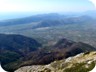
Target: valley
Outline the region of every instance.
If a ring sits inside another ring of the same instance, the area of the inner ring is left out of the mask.
[[[88,15],[74,16],[70,16],[55,14],[54,13],[52,14],[36,15],[36,16],[24,18],[18,19],[8,20],[7,22],[7,20],[0,23],[0,33],[9,34],[18,34],[26,36],[33,38],[34,38],[39,41],[39,42],[44,44],[45,42],[45,45],[48,44],[49,41],[53,42],[53,43],[64,37],[71,40],[79,42],[79,41],[82,42],[87,43],[95,47],[96,47],[96,32],[95,34],[96,28],[95,29],[96,25],[96,18],[95,18],[92,16]]]
[[[96,51],[96,18],[92,16],[88,15],[72,16],[61,15],[52,13],[53,14],[49,14],[37,15],[35,16],[22,18],[18,19],[14,19],[2,21],[0,23],[0,61],[4,69],[10,72],[13,72],[18,69],[24,66],[32,66],[37,65],[38,68],[42,68],[44,64],[45,68],[49,63],[49,67],[52,62],[53,65],[55,61],[62,61],[66,59],[77,55],[78,54],[83,53],[87,53],[91,52]],[[79,66],[79,64],[76,65]],[[38,66],[39,65],[41,65],[42,66]],[[71,70],[69,69],[68,69],[69,71]],[[31,67],[33,68],[35,67]],[[62,72],[62,70],[60,71]],[[46,72],[45,70],[44,72]]]

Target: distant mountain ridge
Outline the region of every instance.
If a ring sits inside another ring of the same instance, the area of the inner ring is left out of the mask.
[[[32,16],[23,18],[11,19],[3,21],[0,22],[0,25],[3,26],[11,25],[20,24],[25,24],[34,22],[38,22],[43,20],[52,19],[57,19],[62,17],[64,16],[60,16],[62,15],[51,13],[53,14],[44,14]]]
[[[28,17],[23,18],[11,19],[3,21],[0,21],[0,26],[7,26],[14,25],[18,25],[22,24],[20,25],[24,24],[28,24],[36,22],[40,22],[40,24],[35,25],[38,27],[42,26],[40,27],[45,27],[45,25],[50,26],[52,26],[52,22],[54,27],[55,22],[57,24],[55,26],[67,24],[73,24],[80,23],[78,24],[85,22],[87,21],[85,20],[89,21],[93,21],[93,18],[92,17],[87,15],[77,16],[70,16],[70,17],[66,15],[62,15],[55,13],[49,13],[51,14],[46,14],[36,15]]]

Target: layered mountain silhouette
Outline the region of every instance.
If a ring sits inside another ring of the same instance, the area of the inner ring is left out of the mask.
[[[12,35],[4,34],[0,34],[0,61],[4,69],[8,71],[13,71],[23,66],[30,65],[43,65],[48,64],[56,60],[59,60],[67,58],[71,56],[73,56],[83,52],[95,51],[96,49],[93,47],[87,44],[80,42],[76,42],[69,40],[65,39],[67,38],[60,39],[57,43],[52,46],[47,47],[41,46],[44,44],[41,44],[34,39],[20,35]]]
[[[34,25],[30,28],[34,29],[35,28],[48,27],[57,26],[69,24],[80,24],[88,22],[92,21],[91,22],[95,21],[92,16],[93,15],[89,16],[91,15],[84,15],[86,14],[82,15],[82,13],[79,17],[78,15],[76,16],[72,16],[62,15],[55,13],[49,13],[51,14],[46,14],[36,15],[28,17],[15,19],[11,19],[3,21],[0,21],[0,26],[5,26],[18,25],[29,24],[36,23],[34,27]]]

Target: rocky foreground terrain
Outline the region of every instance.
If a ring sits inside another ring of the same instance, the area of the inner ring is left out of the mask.
[[[38,65],[26,66],[22,67],[15,71],[16,72],[88,72],[92,70],[95,66],[96,62],[96,51],[92,52],[90,52],[82,53],[72,57],[69,57],[69,58],[56,61],[53,62],[47,65]]]

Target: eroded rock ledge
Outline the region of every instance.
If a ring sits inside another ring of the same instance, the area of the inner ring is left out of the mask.
[[[16,72],[80,72],[81,69],[83,71],[81,72],[86,72],[90,71],[95,67],[96,61],[96,51],[92,52],[88,52],[79,54],[73,57],[70,57],[66,59],[55,61],[47,65],[38,65],[26,66],[22,67],[15,71]]]

